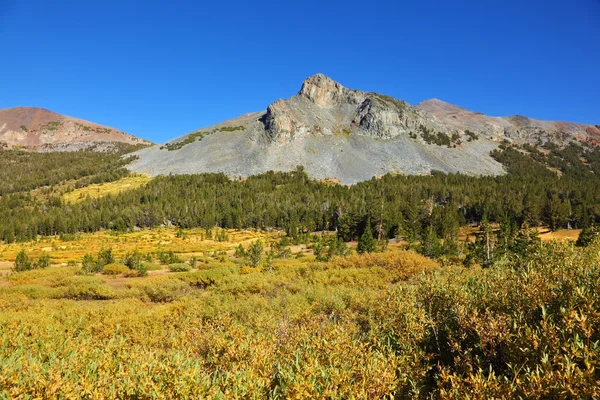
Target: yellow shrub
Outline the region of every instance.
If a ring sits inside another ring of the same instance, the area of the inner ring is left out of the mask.
[[[256,267],[244,266],[240,268],[240,274],[245,275],[245,274],[249,274],[258,272],[262,271],[260,267]]]
[[[367,253],[360,255],[355,255],[348,257],[336,257],[329,263],[330,267],[343,269],[352,268],[381,268],[393,272],[397,280],[405,280],[415,276],[420,272],[435,269],[440,265],[435,261],[410,250],[404,250],[402,251],[380,253]]]
[[[130,270],[127,266],[120,264],[110,264],[103,267],[103,274],[108,275],[119,275],[130,271]]]

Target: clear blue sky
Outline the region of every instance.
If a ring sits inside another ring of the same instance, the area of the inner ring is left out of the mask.
[[[433,97],[491,115],[520,114],[543,119],[555,119],[600,124],[600,0],[408,1],[262,1],[164,1],[0,0],[0,109],[23,105],[43,107],[60,113],[112,126],[159,143],[198,128],[249,112],[265,109],[270,102],[296,94],[304,78],[320,71],[348,87],[384,93],[414,103]]]

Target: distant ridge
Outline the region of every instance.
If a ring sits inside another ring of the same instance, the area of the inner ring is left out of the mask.
[[[0,109],[0,147],[11,148],[23,148],[36,151],[51,151],[55,150],[70,151],[92,148],[98,150],[107,149],[111,144],[120,143],[135,145],[151,145],[148,141],[130,135],[116,129],[79,119],[61,115],[46,109],[33,107],[17,107],[6,109]]]

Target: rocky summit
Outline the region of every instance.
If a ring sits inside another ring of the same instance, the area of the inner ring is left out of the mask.
[[[278,100],[268,106],[266,111],[247,114],[225,122],[196,131],[161,145],[154,146],[137,152],[139,159],[130,165],[132,170],[152,175],[212,172],[221,172],[232,177],[244,177],[269,171],[290,171],[301,165],[314,179],[330,179],[345,184],[352,184],[388,173],[407,174],[430,174],[432,170],[473,175],[497,175],[505,173],[503,167],[489,155],[504,140],[517,143],[536,143],[550,140],[566,144],[571,140],[594,142],[600,137],[597,126],[565,123],[553,123],[514,117],[501,118],[489,117],[435,100],[427,101],[415,107],[403,101],[377,93],[348,89],[324,75],[318,74],[307,78],[296,95],[286,100]]]
[[[18,148],[37,151],[74,151],[86,149],[102,151],[111,149],[115,144],[122,143],[134,145],[150,145],[151,143],[118,130],[83,120],[65,116],[45,109],[33,107],[18,107],[0,110],[0,148]]]

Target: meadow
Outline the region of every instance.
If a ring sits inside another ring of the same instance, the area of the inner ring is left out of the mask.
[[[486,268],[433,261],[395,243],[378,253],[352,254],[318,262],[313,254],[317,236],[303,244],[282,243],[281,232],[162,228],[124,233],[102,232],[45,238],[26,243],[0,245],[0,259],[5,270],[0,283],[0,398],[62,398],[66,399],[271,398],[599,398],[600,376],[597,367],[600,355],[600,243],[577,249],[571,241],[543,243],[524,257],[507,257]],[[115,275],[82,272],[81,259],[111,248],[116,263],[136,250],[149,267],[145,274],[126,273]],[[9,270],[21,249],[33,259],[49,254],[52,267],[15,273]],[[240,243],[247,253],[258,239],[264,244],[258,266],[239,251]],[[189,270],[182,272],[160,259],[171,252]]]

